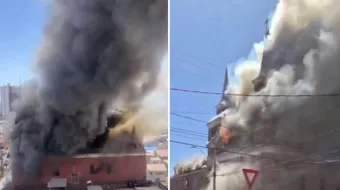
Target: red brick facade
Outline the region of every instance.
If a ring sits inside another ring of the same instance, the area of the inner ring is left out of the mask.
[[[24,181],[20,176],[20,171],[13,172],[13,182],[16,190],[21,186],[42,186],[46,187],[46,185],[51,178],[67,178],[68,185],[73,186],[86,186],[86,181],[91,180],[93,184],[114,184],[125,183],[130,180],[142,181],[146,181],[146,159],[144,153],[137,154],[106,155],[82,155],[71,157],[48,157],[44,158],[41,168],[41,178],[37,181]]]

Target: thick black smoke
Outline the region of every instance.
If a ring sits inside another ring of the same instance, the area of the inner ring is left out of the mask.
[[[119,98],[132,109],[136,109],[145,95],[155,87],[163,56],[166,52],[167,42],[167,25],[168,5],[166,0],[54,0],[52,3],[51,18],[45,30],[45,39],[37,61],[36,67],[38,75],[20,104],[11,134],[11,146],[12,166],[19,167],[27,174],[36,174],[42,156],[47,154],[62,155],[72,155],[88,149],[101,147],[108,135],[106,112],[115,102]]]

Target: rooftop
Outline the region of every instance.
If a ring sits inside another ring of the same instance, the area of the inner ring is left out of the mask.
[[[92,186],[87,186],[87,190],[102,190],[104,189],[100,186],[98,185],[90,185]]]
[[[168,157],[168,149],[160,149],[156,150],[156,155],[160,157]]]
[[[162,160],[158,157],[152,156],[154,157],[150,157],[150,160],[155,161],[160,161]]]
[[[109,154],[105,153],[100,153],[102,154],[81,154],[73,156],[71,157],[76,158],[89,158],[106,157],[117,157],[134,156],[145,156],[145,153],[123,153],[119,154],[118,152],[118,154],[110,153]],[[55,156],[50,156],[53,157]]]
[[[222,118],[231,113],[233,113],[237,110],[234,108],[230,108],[225,110],[219,114],[215,116],[207,122],[208,127],[209,126],[217,120]]]
[[[65,178],[53,178],[48,182],[47,187],[50,188],[62,188],[67,186],[67,179]]]
[[[167,170],[166,166],[164,165],[166,164],[147,164],[147,170],[151,172],[166,172]]]

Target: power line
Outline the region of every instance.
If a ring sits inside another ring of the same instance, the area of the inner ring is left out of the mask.
[[[188,133],[192,133],[196,135],[203,136],[205,137],[209,135],[208,134],[197,132],[189,130],[187,130],[171,126],[171,130],[176,130],[182,132]]]
[[[202,120],[194,119],[196,118],[189,117],[174,113],[170,113],[170,114],[178,117],[187,119],[198,122],[206,124],[207,122]]]
[[[186,111],[179,111],[175,110],[177,111],[172,111],[174,112],[182,114],[186,114],[201,115],[214,115],[217,113],[213,112],[200,112]]]
[[[336,149],[325,153],[320,153],[305,157],[299,158],[299,159],[283,161],[275,164],[270,165],[261,170],[261,171],[273,168],[273,167],[277,167],[277,166],[294,162],[304,161],[310,159],[312,157],[319,156],[323,156],[335,153],[340,152],[340,149]],[[236,171],[234,172],[230,172],[222,174],[216,175],[217,176],[224,176],[233,174],[240,173],[240,171]],[[297,164],[299,165],[291,166],[292,167],[297,167],[295,166],[306,165],[304,164]],[[311,163],[313,163],[312,161]],[[309,162],[308,164],[310,164]]]
[[[285,143],[290,145],[299,146],[303,146],[303,144],[298,142],[295,142],[283,139],[272,137],[268,137],[268,138]],[[190,117],[185,116],[175,113],[170,113],[171,115],[175,115],[175,116],[190,120],[196,121],[197,122],[204,123],[206,124],[207,122],[200,120]],[[257,135],[256,132],[250,132],[243,130],[238,130],[238,132],[245,133],[251,135]]]
[[[179,52],[183,54],[189,56],[187,57],[192,57],[211,66],[215,68],[221,70],[219,69],[224,69],[223,67],[219,66],[207,61],[203,60],[199,57],[192,54],[187,53],[179,50],[176,50]]]
[[[316,136],[309,139],[305,141],[301,142],[295,142],[279,138],[273,137],[267,137],[278,141],[280,141],[284,143],[293,145],[298,146],[303,146],[307,143],[311,141],[325,136],[328,135],[332,134],[336,132],[340,132],[340,128],[337,128],[317,135]],[[173,113],[169,113],[172,115],[174,115],[178,117],[194,121],[207,124],[207,122],[190,117],[181,115],[182,114]],[[239,132],[245,133],[253,135],[256,135],[256,132],[250,132],[242,130],[239,130]]]
[[[186,138],[189,139],[187,138],[195,140],[205,141],[207,141],[200,138],[190,137],[186,135],[176,134],[172,134],[172,135]]]
[[[191,65],[195,67],[205,71],[214,73],[214,71],[212,71],[203,67],[199,66],[196,64],[186,60],[182,59],[178,57],[175,57],[175,59],[176,59],[183,62]]]
[[[207,77],[194,72],[189,71],[182,68],[173,67],[173,68],[183,72],[186,73],[188,73],[198,78],[205,79],[203,80],[207,81],[211,79]],[[217,82],[215,81],[214,81],[215,83]]]
[[[231,93],[227,93],[223,95],[230,96],[246,96],[265,97],[331,97],[340,96],[340,94],[294,94],[296,95],[292,94],[245,94]],[[222,93],[218,92],[213,92],[194,90],[178,88],[170,88],[171,91],[175,91],[191,93],[203,94],[218,95],[222,95]]]
[[[184,122],[181,120],[182,121],[174,120],[176,121],[171,121],[171,123],[178,125],[184,126],[185,127],[189,127],[189,125],[191,129],[192,128],[203,127],[201,125],[189,123]],[[177,123],[179,124],[176,124]],[[194,127],[191,127],[192,126]]]
[[[340,149],[336,149],[325,153],[320,153],[297,159],[291,160],[287,160],[274,164],[268,166],[261,170],[261,171],[273,168],[274,167],[276,167],[280,165],[296,162],[304,161],[312,158],[313,157],[319,156],[323,156],[335,153],[340,152]],[[224,150],[224,152],[227,152],[241,155],[258,158],[275,160],[274,158],[255,155],[239,152],[234,151]],[[171,142],[184,145],[197,147],[211,149],[220,149],[218,148],[212,148],[205,146],[197,145],[189,143],[182,142],[178,141],[170,140],[170,142]],[[240,171],[233,171],[235,172],[231,172],[215,175],[218,176],[224,176],[237,174],[242,172]],[[298,164],[300,165],[291,166],[293,167],[298,166],[303,164]],[[311,163],[313,163],[312,161]]]
[[[222,151],[236,154],[241,155],[252,157],[261,158],[265,159],[274,160],[274,158],[270,157],[261,156],[257,155],[249,154],[241,152],[229,150],[228,149],[220,148],[211,147],[198,145],[184,142],[171,140],[169,141],[171,142],[184,145],[200,147],[201,148],[213,149],[218,150],[222,150]]]
[[[203,94],[218,95],[220,96],[222,93],[212,92],[203,91],[193,90],[186,89],[174,88],[170,88],[171,91],[176,91],[185,92],[194,93]]]

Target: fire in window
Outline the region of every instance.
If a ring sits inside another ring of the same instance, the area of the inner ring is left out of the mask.
[[[56,176],[60,176],[60,173],[59,168],[57,168],[53,170],[53,175]]]

